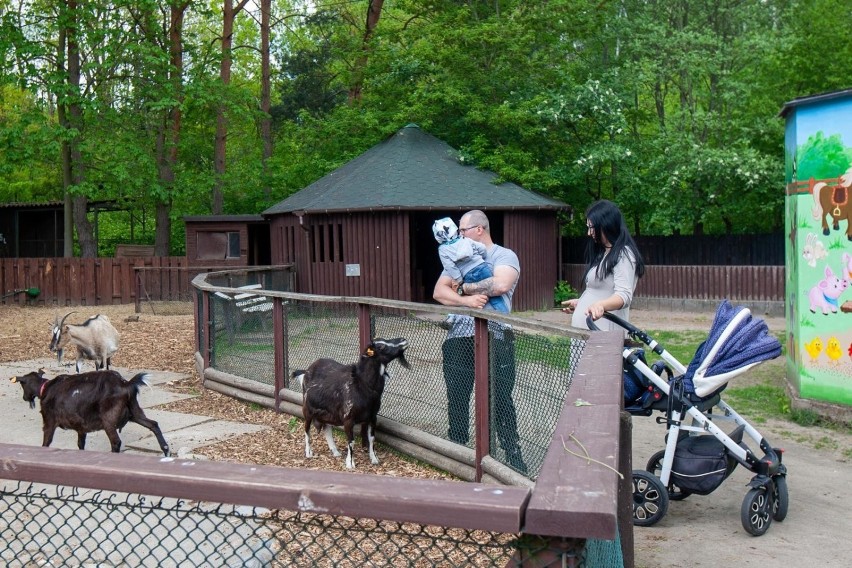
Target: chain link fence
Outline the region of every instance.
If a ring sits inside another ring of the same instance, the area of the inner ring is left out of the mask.
[[[74,488],[9,482],[0,489],[0,560],[8,567],[50,566],[142,566],[277,567],[306,566],[355,568],[360,566],[475,567],[520,565],[526,559],[537,555],[549,544],[539,538],[465,529],[209,503],[194,503],[168,498],[79,490]],[[567,557],[573,566],[584,566],[585,547],[579,546],[560,556],[560,566]]]
[[[584,341],[573,337],[550,335],[493,322],[489,326],[490,456],[524,475],[534,478],[541,467],[576,366],[583,352]],[[370,305],[370,337],[406,337],[411,345],[406,354],[411,370],[392,363],[383,396],[380,416],[466,447],[473,447],[474,411],[474,343],[471,323],[469,336],[448,337],[447,322],[433,314],[422,314]],[[316,302],[289,299],[284,302],[285,386],[294,392],[300,392],[298,384],[288,384],[292,371],[306,368],[317,359],[325,357],[346,363],[357,361],[360,353],[358,303]],[[274,332],[271,312],[247,312],[239,310],[237,295],[215,293],[210,295],[212,319],[210,365],[217,370],[268,385],[274,385]]]

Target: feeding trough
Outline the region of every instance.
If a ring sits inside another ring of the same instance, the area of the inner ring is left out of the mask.
[[[18,289],[7,292],[0,297],[2,299],[22,293],[25,293],[29,299],[35,299],[40,293],[40,289],[36,287],[31,287],[23,289]]]

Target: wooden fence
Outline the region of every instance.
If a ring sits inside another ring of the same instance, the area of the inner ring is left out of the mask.
[[[200,272],[208,272],[212,267],[189,267],[186,257],[141,257],[137,258],[24,258],[0,259],[0,304],[19,304],[58,306],[127,304],[137,302],[137,268],[145,268],[146,279],[160,273],[158,285],[148,284],[144,289],[150,294],[156,289],[156,300],[188,299],[191,279]],[[649,265],[636,290],[636,298],[665,298],[707,300],[729,299],[744,302],[784,302],[785,266],[673,266]],[[583,288],[583,264],[562,264],[562,278],[580,292]],[[37,287],[39,294],[32,298],[24,291]]]
[[[705,300],[720,300],[726,298],[733,301],[748,302],[783,302],[785,293],[785,266],[677,266],[647,265],[644,277],[639,280],[635,294],[635,298],[667,298]],[[582,291],[585,265],[579,264],[563,264],[563,279],[578,291]]]
[[[208,269],[188,270],[187,257],[141,257],[137,258],[10,258],[0,259],[0,304],[54,305],[59,306],[128,304],[136,301],[136,267],[162,269],[164,284],[159,290],[165,290],[166,300],[170,294],[186,296],[190,289],[190,282],[195,275]],[[38,290],[38,295],[33,297],[25,291],[34,288]]]

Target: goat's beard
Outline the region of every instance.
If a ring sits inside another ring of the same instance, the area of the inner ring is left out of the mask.
[[[409,363],[405,357],[405,352],[401,352],[403,353],[397,358],[402,366],[406,368],[406,369],[410,369],[411,368]]]
[[[28,401],[31,409],[35,409],[35,398],[33,398]]]

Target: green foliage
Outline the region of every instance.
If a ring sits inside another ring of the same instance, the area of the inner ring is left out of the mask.
[[[559,280],[554,290],[554,305],[559,307],[562,301],[579,297],[579,292],[564,280]]]
[[[459,150],[462,159],[507,180],[565,201],[581,212],[594,199],[607,198],[618,202],[636,234],[780,232],[783,215],[783,121],[776,116],[783,103],[804,95],[845,88],[852,73],[852,43],[834,42],[830,57],[818,57],[845,6],[840,0],[798,2],[749,0],[733,3],[566,0],[477,2],[403,0],[384,4],[378,25],[365,44],[365,2],[316,4],[307,15],[303,1],[273,4],[272,115],[275,119],[273,156],[264,162],[259,130],[260,58],[256,6],[249,2],[235,21],[230,85],[219,80],[221,5],[191,3],[183,21],[183,72],[175,77],[168,55],[169,2],[158,0],[142,3],[78,3],[73,14],[69,6],[25,3],[23,11],[0,12],[0,201],[62,199],[61,150],[63,142],[79,142],[83,180],[70,190],[97,200],[113,200],[153,222],[157,205],[169,209],[173,253],[183,249],[182,216],[210,213],[210,192],[217,182],[224,188],[225,213],[256,213],[301,189],[412,121]],[[849,166],[851,156],[833,137],[816,137],[799,150],[799,178],[835,176]],[[84,72],[81,93],[74,92],[54,55],[60,31],[74,16]],[[218,181],[213,174],[213,141],[218,107],[225,107],[228,124],[226,174]],[[172,180],[164,166],[164,129],[178,109],[182,120]],[[124,235],[119,220],[102,225],[108,241],[153,240],[150,224],[142,231],[125,216]],[[78,103],[81,114],[72,127],[59,124],[58,104]],[[580,215],[565,226],[568,234],[584,233]]]

